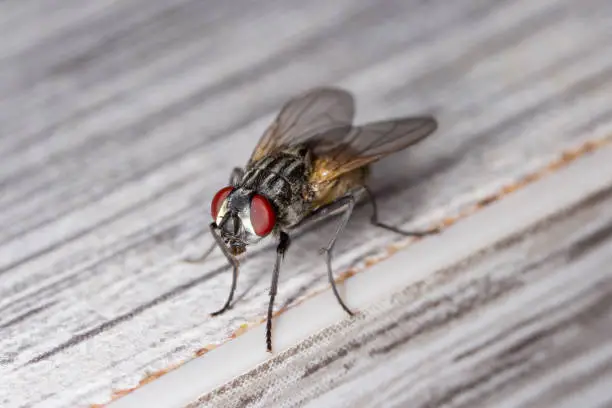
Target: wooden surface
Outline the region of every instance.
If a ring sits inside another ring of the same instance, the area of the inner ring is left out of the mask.
[[[203,265],[188,265],[180,261],[186,253],[197,252],[211,243],[206,231],[210,198],[225,182],[232,167],[244,163],[262,131],[285,100],[311,86],[333,84],[345,87],[356,93],[358,122],[417,113],[435,113],[442,125],[434,137],[409,151],[398,154],[374,168],[372,187],[379,195],[382,218],[400,225],[429,225],[456,213],[505,184],[545,164],[565,148],[612,134],[612,2],[600,0],[489,1],[348,1],[273,2],[184,1],[4,1],[0,6],[0,374],[0,406],[78,406],[109,400],[113,390],[131,387],[149,372],[189,359],[201,347],[226,340],[241,324],[259,320],[265,313],[273,253],[270,242],[252,249],[242,267],[235,309],[213,320],[206,314],[223,304],[230,282],[230,272],[219,252]],[[332,224],[296,235],[281,275],[278,308],[327,287],[323,261],[316,255],[322,237],[332,234]],[[368,226],[368,209],[360,209],[339,243],[334,265],[339,273],[377,252],[398,238]]]
[[[360,316],[331,325],[227,383],[202,394],[193,407],[239,406],[244,407],[475,407],[607,407],[612,406],[612,222],[612,144],[477,211],[446,230],[443,235],[423,241],[354,277],[347,287],[349,299],[355,299],[354,292],[375,290],[379,280],[406,279],[406,284],[394,286],[377,300],[360,307]],[[146,387],[120,400],[114,408],[134,406],[162,406],[144,402]],[[166,380],[182,372],[185,365],[154,384],[161,395],[170,388]],[[278,319],[281,327],[291,323],[286,320],[312,304],[310,300]],[[597,169],[607,172],[597,179],[585,177]],[[442,245],[448,249],[434,259],[430,256]],[[247,334],[234,342],[233,347],[247,338]],[[200,358],[204,361],[222,348]],[[410,282],[409,274],[419,276]],[[496,229],[487,228],[493,222]]]
[[[342,315],[330,290],[313,296],[275,319],[277,352],[272,358],[259,347],[265,328],[257,326],[232,341],[181,366],[111,404],[110,408],[187,406],[192,407],[367,407],[496,406],[513,407],[587,406],[606,407],[612,405],[612,342],[612,315],[610,311],[612,284],[612,211],[612,137],[602,144],[590,143],[528,177],[510,194],[501,194],[484,200],[437,236],[418,241],[345,281],[343,288],[348,303],[360,313],[352,319]]]

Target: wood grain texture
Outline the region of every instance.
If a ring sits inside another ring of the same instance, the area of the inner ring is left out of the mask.
[[[608,186],[548,218],[529,225],[521,224],[502,239],[480,249],[450,268],[442,269],[420,282],[398,291],[363,311],[358,319],[348,319],[313,336],[283,354],[204,396],[194,406],[293,407],[297,406],[328,407],[431,407],[520,406],[539,407],[562,406],[610,406],[612,395],[609,386],[612,376],[612,267],[612,214],[609,210],[612,200],[612,186]]]
[[[431,224],[457,212],[504,184],[540,166],[563,149],[612,132],[612,19],[612,3],[603,0],[485,1],[391,1],[383,3],[368,1],[253,2],[136,0],[83,2],[23,1],[0,4],[0,377],[0,406],[78,406],[109,400],[112,390],[133,386],[144,374],[190,358],[202,346],[223,341],[242,324],[265,316],[269,275],[273,260],[272,243],[253,248],[242,267],[236,307],[225,315],[211,320],[206,314],[223,304],[232,277],[218,252],[204,265],[181,263],[185,251],[197,251],[211,243],[206,231],[210,198],[225,182],[232,167],[246,162],[256,141],[284,100],[315,85],[336,84],[356,93],[359,122],[409,114],[434,113],[442,125],[435,136],[410,151],[398,154],[374,168],[373,187],[380,197],[380,211],[384,220],[406,226]],[[322,237],[333,232],[332,224],[298,234],[281,273],[278,308],[327,286],[323,262],[316,255]],[[335,267],[339,273],[398,238],[367,226],[368,209],[360,209],[336,248]]]

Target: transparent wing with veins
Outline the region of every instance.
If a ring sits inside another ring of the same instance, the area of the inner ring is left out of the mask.
[[[355,111],[353,97],[349,92],[336,88],[317,88],[292,99],[286,103],[277,117],[269,127],[259,141],[249,161],[250,164],[259,160],[266,155],[275,151],[282,147],[293,146],[306,142],[317,136],[325,133],[331,129],[336,129],[336,134],[345,134],[350,130]]]
[[[342,175],[376,161],[390,154],[404,149],[422,140],[436,130],[438,124],[433,117],[424,116],[420,117],[403,118],[370,123],[362,126],[354,126],[340,138],[333,129],[324,134],[317,136],[321,142],[312,142],[313,152],[316,158],[313,173],[310,181],[315,184],[328,182]]]
[[[280,113],[261,138],[251,157],[248,166],[280,148],[304,144],[309,145],[315,156],[315,168],[310,181],[314,183],[324,183],[418,142],[434,132],[437,127],[436,119],[429,116],[401,118],[370,123],[360,126],[352,126],[355,108],[353,97],[349,92],[336,88],[317,88],[294,98],[285,104]]]

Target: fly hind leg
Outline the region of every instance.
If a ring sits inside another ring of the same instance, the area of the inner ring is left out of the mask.
[[[363,188],[372,206],[373,212],[371,218],[371,223],[376,226],[396,233],[404,236],[421,237],[429,235],[438,234],[441,230],[438,228],[433,228],[428,230],[414,231],[407,231],[397,228],[397,227],[380,222],[378,216],[378,212],[376,200],[374,194],[366,187]]]
[[[356,193],[349,193],[333,202],[314,211],[308,219],[309,222],[315,222],[339,212],[342,213],[341,219],[337,226],[334,234],[327,245],[320,251],[325,254],[328,277],[330,283],[335,297],[340,305],[349,315],[353,316],[354,312],[344,303],[338,291],[336,283],[334,279],[331,263],[332,259],[332,252],[338,237],[347,224],[351,216],[356,203]]]
[[[414,236],[419,237],[438,233],[440,229],[435,229],[420,231],[405,231],[383,223],[378,220],[378,215],[376,203],[374,195],[365,187],[354,190],[348,194],[325,206],[318,209],[306,220],[312,223],[339,212],[342,213],[341,219],[336,228],[336,230],[328,245],[321,250],[326,256],[326,264],[328,273],[328,277],[334,294],[341,307],[350,315],[354,315],[353,311],[346,305],[340,296],[334,278],[331,264],[332,258],[332,252],[338,237],[349,221],[358,198],[365,193],[368,197],[373,207],[373,214],[371,218],[372,224],[405,236]]]

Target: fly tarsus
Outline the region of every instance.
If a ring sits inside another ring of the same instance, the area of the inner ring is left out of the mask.
[[[218,228],[215,222],[210,223],[210,232],[214,239],[216,244],[222,251],[228,261],[232,266],[232,282],[230,292],[226,301],[222,308],[210,314],[214,317],[223,313],[232,307],[232,302],[234,294],[236,289],[238,276],[238,271],[239,265],[238,261],[229,251],[225,245],[222,238],[218,233]]]
[[[371,221],[372,225],[379,227],[398,234],[408,237],[421,237],[438,234],[442,231],[438,227],[426,230],[413,231],[409,231],[403,230],[393,226],[380,222],[372,217]]]
[[[232,308],[232,302],[234,294],[236,289],[238,273],[238,264],[233,265],[232,278],[232,282],[230,292],[226,301],[222,308],[214,312],[210,313],[211,317],[217,316],[223,313]]]
[[[354,316],[355,314],[344,302],[338,291],[336,283],[333,274],[331,263],[332,255],[332,251],[327,249],[326,247],[321,250],[326,256],[326,264],[328,273],[328,277],[335,297],[340,305],[349,316]]]
[[[197,257],[191,257],[183,259],[183,262],[190,263],[200,263],[204,262],[213,250],[217,247],[217,243],[213,241],[213,244],[201,255]]]
[[[341,307],[352,317],[355,313],[345,304],[340,295],[334,277],[331,263],[332,257],[332,252],[338,237],[347,224],[351,216],[357,200],[355,192],[346,195],[327,205],[316,210],[310,217],[313,222],[319,220],[337,212],[341,210],[342,214],[341,219],[336,228],[336,231],[326,247],[320,249],[320,253],[325,254],[328,277],[333,293]]]
[[[434,235],[440,233],[441,231],[439,227],[434,228],[426,230],[412,231],[403,230],[394,226],[379,221],[378,214],[376,199],[373,193],[366,187],[363,188],[372,206],[372,215],[370,221],[372,225],[376,226],[401,235],[408,237],[422,237],[430,235]]]

